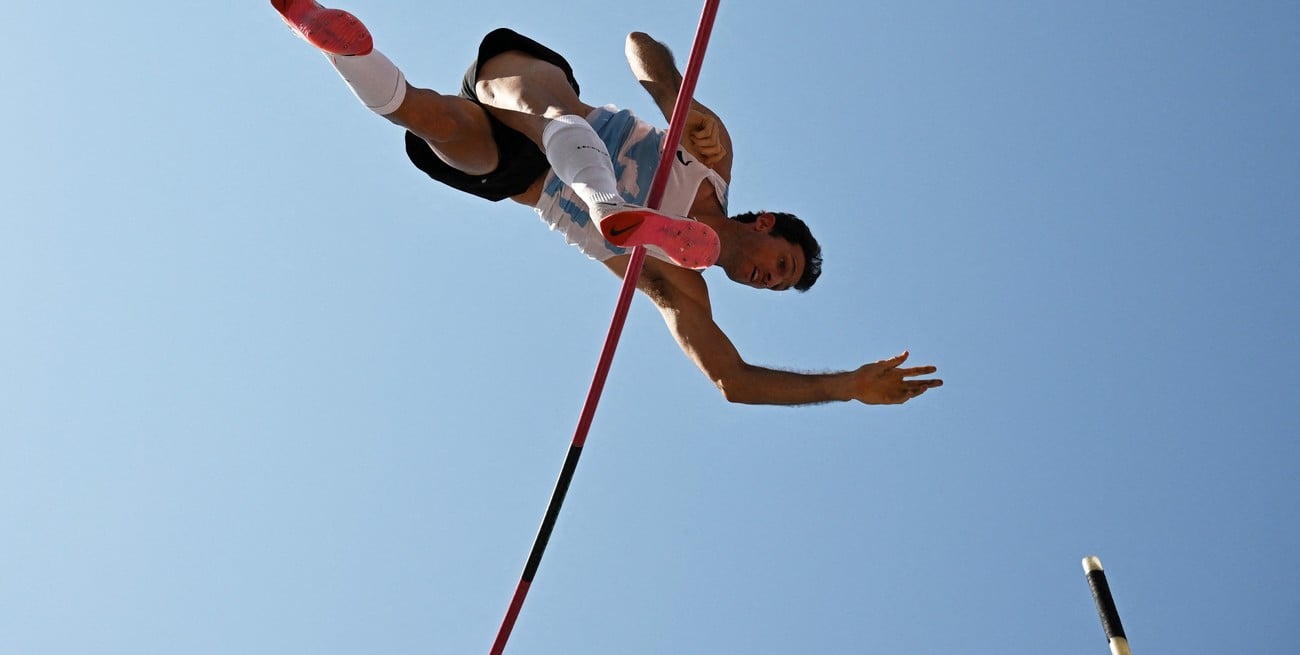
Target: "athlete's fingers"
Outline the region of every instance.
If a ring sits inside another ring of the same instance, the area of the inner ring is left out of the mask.
[[[893,369],[906,361],[909,356],[909,352],[905,350],[900,354],[877,363]]]
[[[721,144],[715,139],[710,137],[697,135],[693,135],[692,140],[699,145],[708,147],[712,149],[721,149]]]
[[[699,160],[707,166],[712,166],[722,159],[726,154],[726,150],[720,144],[712,143],[703,143],[693,139],[692,142]]]
[[[903,369],[898,369],[898,372],[905,377],[909,377],[933,374],[938,370],[935,366],[924,366],[920,367],[916,367]]]
[[[928,384],[909,384],[907,388],[903,392],[907,399],[914,398],[924,394],[927,391],[932,388],[942,386],[942,381],[924,381]]]
[[[714,133],[710,130],[696,130],[691,133],[692,140],[698,143],[705,143],[719,145],[719,141]]]
[[[697,147],[700,154],[704,159],[714,160],[720,158],[725,151],[719,146],[707,144],[697,144]]]

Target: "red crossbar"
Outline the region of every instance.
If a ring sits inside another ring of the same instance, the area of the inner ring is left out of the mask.
[[[637,246],[633,251],[626,272],[613,317],[571,445],[525,568],[491,650],[491,655],[502,655],[550,537],[585,443],[624,325],[646,254],[645,249]],[[681,140],[699,73],[720,0],[706,0],[665,140],[664,148],[646,204],[650,209],[657,209],[661,204],[673,158]]]

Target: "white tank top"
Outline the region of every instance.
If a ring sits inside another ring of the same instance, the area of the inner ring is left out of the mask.
[[[627,202],[644,206],[660,156],[660,150],[667,132],[639,119],[630,111],[608,106],[594,110],[587,120],[606,145],[612,159],[620,193]],[[542,220],[553,230],[562,234],[567,243],[575,246],[591,258],[601,261],[630,252],[606,242],[578,196],[550,171],[545,179],[541,196],[535,208]],[[659,211],[676,216],[687,216],[700,187],[706,179],[711,183],[725,213],[727,205],[727,183],[718,173],[697,160],[679,146],[676,154]],[[647,254],[658,256],[652,249]]]

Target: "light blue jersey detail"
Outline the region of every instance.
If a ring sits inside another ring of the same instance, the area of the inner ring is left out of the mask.
[[[655,132],[652,137],[648,137],[631,145],[628,149],[626,155],[628,159],[636,162],[636,175],[635,194],[623,192],[625,199],[639,205],[645,205],[661,155],[661,145],[664,137],[663,133]],[[616,170],[622,180],[623,172],[628,166],[620,161],[614,165]]]
[[[627,202],[645,206],[660,158],[660,150],[667,133],[639,119],[630,111],[611,107],[596,108],[587,119],[610,153],[620,196]],[[546,178],[536,209],[540,217],[551,229],[563,234],[567,243],[575,246],[590,257],[601,261],[629,252],[605,241],[580,198],[551,172]],[[679,216],[687,214],[703,179],[710,179],[725,209],[727,185],[718,175],[680,149],[661,207],[667,213]]]

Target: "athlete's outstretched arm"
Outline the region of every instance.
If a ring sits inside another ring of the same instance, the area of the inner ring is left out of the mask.
[[[936,372],[933,366],[902,368],[907,353],[848,371],[828,373],[803,373],[760,367],[745,362],[731,341],[712,318],[706,284],[699,273],[647,258],[637,285],[658,307],[670,331],[684,352],[717,387],[729,402],[752,404],[793,405],[855,400],[869,404],[895,404],[905,402],[943,383],[937,379],[910,379]],[[623,256],[605,262],[616,274],[623,275],[628,258]]]
[[[642,85],[647,90],[666,119],[670,121],[682,82],[682,76],[669,49],[645,33],[633,32],[626,38],[625,55],[634,74]],[[683,140],[686,148],[691,154],[730,181],[732,166],[732,142],[724,124],[714,112],[693,97],[691,111],[687,121]]]

